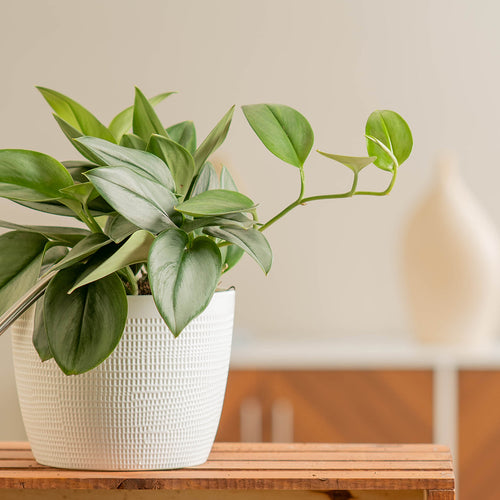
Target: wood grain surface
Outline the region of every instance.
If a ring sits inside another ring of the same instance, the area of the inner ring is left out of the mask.
[[[225,400],[217,440],[225,442],[242,440],[242,434],[240,413],[242,402],[251,400],[256,401],[262,409],[262,430],[261,441],[272,441],[272,406],[277,401],[287,401],[293,412],[293,433],[291,440],[300,442],[423,443],[432,442],[432,371],[425,370],[231,370],[229,376]]]
[[[500,500],[499,464],[500,460],[500,372],[489,370],[462,370],[459,375],[459,428],[458,473],[461,500]]]
[[[307,490],[311,491],[368,490],[454,490],[454,477],[450,453],[446,447],[436,445],[314,444],[234,443],[216,443],[208,461],[201,466],[169,471],[144,471],[122,472],[82,471],[57,469],[39,465],[32,456],[27,443],[0,443],[0,488],[19,489],[46,489],[173,490],[227,489],[236,490]]]

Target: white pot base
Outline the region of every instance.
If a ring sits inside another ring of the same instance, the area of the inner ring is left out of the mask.
[[[65,468],[97,470],[138,470],[171,469],[197,465],[205,462],[212,447],[221,413],[228,372],[234,313],[234,290],[216,293],[208,308],[190,323],[177,339],[171,334],[155,308],[150,296],[129,297],[129,314],[122,339],[117,348],[106,361],[90,372],[75,376],[65,376],[53,360],[42,363],[32,344],[33,311],[28,312],[12,326],[13,348],[17,387],[25,428],[36,460],[43,465]]]

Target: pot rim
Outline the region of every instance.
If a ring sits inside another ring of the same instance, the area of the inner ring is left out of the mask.
[[[161,317],[161,316],[157,309],[152,295],[127,295],[128,309],[128,318]],[[235,287],[229,287],[231,288],[216,291],[206,309],[200,314],[209,313],[213,308],[222,307],[231,307],[232,302],[234,308],[235,295]]]

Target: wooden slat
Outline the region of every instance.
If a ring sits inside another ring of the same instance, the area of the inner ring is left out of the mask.
[[[207,463],[200,466],[178,470],[117,472],[66,470],[40,466],[30,457],[31,453],[24,445],[6,446],[0,449],[0,488],[115,489],[257,489],[280,490],[365,490],[369,489],[386,490],[451,489],[455,486],[450,454],[445,448],[432,445],[392,446],[366,445],[272,445],[248,444],[230,445],[220,444],[215,447]]]
[[[6,450],[0,450],[0,457],[3,459],[32,459],[33,457],[31,450],[21,450],[10,449]]]
[[[451,470],[452,466],[450,461],[392,461],[394,462],[359,461],[353,462],[345,461],[266,461],[265,466],[266,470],[378,470],[425,470],[429,471],[436,470]],[[217,471],[228,470],[262,470],[263,462],[237,460],[227,461],[216,461],[208,461],[196,468],[200,469]],[[48,469],[48,467],[39,464],[34,460],[0,460],[0,469],[22,469],[41,468]]]
[[[24,441],[20,441],[16,442],[0,442],[0,452],[4,450],[27,450],[31,451],[29,443]]]
[[[306,460],[345,460],[349,461],[364,460],[379,460],[383,461],[402,460],[446,460],[450,458],[449,453],[441,452],[433,452],[425,453],[424,451],[407,453],[378,453],[357,451],[355,452],[316,452],[311,451],[298,454],[295,452],[284,452],[286,451],[274,452],[270,451],[261,453],[257,452],[246,452],[244,451],[231,453],[229,456],[227,452],[221,452],[213,451],[210,456],[210,460],[274,460],[293,460],[297,459]]]

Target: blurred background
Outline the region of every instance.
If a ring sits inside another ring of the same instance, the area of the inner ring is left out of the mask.
[[[460,454],[473,464],[483,453],[496,454],[500,436],[491,408],[478,411],[492,415],[488,425],[473,422],[479,403],[490,404],[495,392],[482,395],[480,401],[464,401],[462,391],[444,402],[436,396],[436,373],[451,351],[415,347],[401,271],[401,241],[411,213],[436,181],[435,158],[444,149],[455,153],[465,185],[479,203],[495,231],[500,225],[498,146],[500,99],[500,38],[497,27],[500,5],[492,0],[422,0],[418,2],[395,0],[311,0],[195,1],[146,0],[22,1],[1,3],[0,148],[36,149],[63,160],[79,157],[58,128],[45,101],[33,86],[40,85],[58,90],[86,106],[106,125],[119,110],[133,103],[134,84],[149,96],[169,90],[179,91],[156,108],[166,126],[187,119],[195,121],[200,142],[230,106],[269,101],[291,105],[306,115],[315,132],[315,149],[346,155],[365,154],[364,123],[374,109],[394,109],[407,120],[414,134],[414,152],[400,170],[396,186],[389,197],[325,201],[298,208],[266,233],[274,250],[274,265],[267,278],[249,257],[227,275],[226,284],[237,286],[234,369],[258,397],[257,371],[257,357],[279,378],[280,368],[292,371],[302,358],[289,345],[307,345],[305,369],[324,370],[323,388],[344,391],[331,397],[337,402],[363,387],[363,403],[381,399],[378,391],[382,385],[388,399],[381,404],[379,432],[365,433],[362,418],[352,432],[338,428],[320,436],[292,435],[297,440],[431,441],[436,435],[436,405],[461,407],[473,428],[490,429],[484,437],[454,426],[449,441],[458,449],[456,436],[462,432],[465,440]],[[226,143],[215,156],[214,163],[228,166],[242,191],[258,202],[260,219],[265,221],[298,196],[298,170],[273,157],[260,143],[238,109]],[[0,337],[0,439],[25,439],[18,411],[10,352],[9,334]],[[306,192],[310,195],[344,191],[350,187],[350,171],[313,152],[306,164]],[[451,384],[462,384],[472,398],[476,387],[500,388],[493,350],[483,364],[475,357],[472,371],[451,374]],[[19,223],[60,224],[55,216],[31,213],[11,202],[0,200],[0,218]],[[408,424],[400,435],[391,435],[390,397],[406,401],[398,419]],[[361,187],[383,189],[390,178],[373,167],[362,172]],[[308,411],[308,427],[329,425],[316,409]],[[264,412],[272,397],[256,410],[254,399],[245,400],[247,412]],[[291,385],[303,384],[306,394],[315,382],[300,376]],[[290,402],[280,400],[277,407],[287,415]],[[263,347],[269,342],[277,361]],[[345,426],[353,415],[346,409]],[[290,350],[288,359],[279,356]]]

